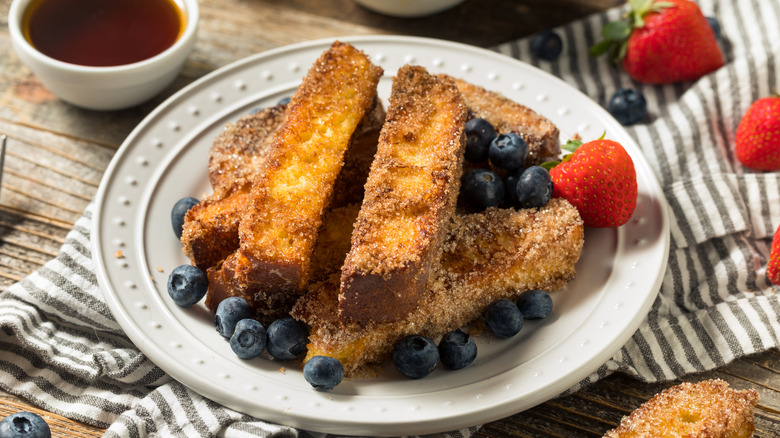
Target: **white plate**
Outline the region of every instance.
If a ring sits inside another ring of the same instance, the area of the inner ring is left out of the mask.
[[[617,229],[588,229],[576,279],[563,291],[554,294],[555,312],[543,322],[526,324],[519,336],[503,341],[479,339],[479,356],[471,366],[459,371],[438,370],[422,380],[406,380],[389,367],[382,378],[347,380],[330,392],[313,391],[295,363],[285,364],[260,357],[246,362],[236,357],[214,328],[212,318],[202,303],[191,309],[178,308],[166,294],[167,273],[187,261],[171,229],[169,214],[174,202],[184,196],[201,197],[210,190],[206,175],[207,155],[212,140],[225,125],[257,107],[270,105],[291,94],[312,63],[333,41],[313,41],[264,52],[220,69],[187,87],[162,104],[131,133],[112,161],[99,188],[92,240],[100,285],[115,317],[137,347],[165,371],[198,393],[232,408],[269,421],[317,431],[354,434],[403,434],[440,432],[500,419],[542,403],[578,383],[611,357],[634,334],[656,296],[665,269],[669,244],[669,230],[666,203],[659,185],[634,141],[606,111],[566,83],[533,67],[503,55],[469,46],[430,39],[382,36],[342,38],[363,50],[386,71],[378,90],[384,99],[390,94],[391,77],[403,63],[421,64],[433,72],[446,72],[500,92],[550,118],[560,127],[564,139],[577,132],[586,140],[606,134],[626,147],[636,166],[640,200],[631,222]]]

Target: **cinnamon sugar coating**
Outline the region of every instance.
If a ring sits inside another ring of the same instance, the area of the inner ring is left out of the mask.
[[[739,391],[731,389],[725,381],[715,379],[694,383],[686,382],[667,389],[650,399],[622,420],[619,426],[605,434],[604,438],[651,438],[680,437],[703,438],[750,438],[755,430],[753,414],[753,410],[759,399],[758,393],[752,389]]]
[[[350,376],[358,375],[367,365],[385,360],[399,339],[410,334],[422,334],[435,339],[478,318],[491,302],[501,298],[514,299],[525,290],[538,289],[554,291],[563,287],[575,275],[575,264],[579,258],[583,244],[584,226],[576,208],[565,200],[557,198],[541,209],[516,210],[491,208],[481,213],[454,216],[449,223],[440,261],[436,264],[425,293],[413,311],[395,321],[362,325],[355,323],[342,324],[337,315],[338,303],[338,284],[335,275],[331,280],[313,286],[309,292],[296,303],[292,315],[311,326],[308,356],[325,355],[339,359]]]
[[[439,256],[447,222],[454,211],[459,190],[465,141],[464,132],[466,109],[457,88],[451,80],[430,75],[423,67],[406,65],[400,68],[394,79],[386,117],[380,136],[376,154],[365,187],[365,196],[352,235],[351,248],[343,265],[340,283],[339,313],[342,320],[363,324],[397,319],[415,308],[424,291],[434,262]]]
[[[322,220],[331,200],[335,183],[342,167],[345,153],[364,116],[370,112],[376,101],[376,87],[383,70],[372,64],[366,55],[348,44],[335,42],[314,64],[293,96],[288,108],[285,121],[276,132],[261,170],[252,183],[251,196],[242,215],[239,226],[240,249],[250,265],[234,271],[244,276],[236,280],[240,283],[254,283],[256,287],[269,291],[302,294],[311,274],[311,256]]]
[[[270,294],[283,293],[301,294],[311,275],[311,256],[322,219],[330,204],[337,179],[343,166],[345,154],[355,135],[361,133],[361,121],[377,106],[376,86],[383,71],[371,63],[367,56],[350,45],[336,42],[312,66],[288,106],[284,121],[271,138],[266,157],[252,182],[251,192],[242,209],[239,221],[240,255],[232,256],[232,270],[214,278],[233,282],[236,288],[247,287]]]
[[[527,142],[529,149],[528,157],[525,162],[526,166],[534,165],[559,156],[560,152],[560,133],[557,127],[548,119],[525,106],[509,99],[499,93],[491,91],[457,78],[452,78],[460,91],[469,110],[469,119],[476,117],[483,118],[492,124],[498,133],[515,133],[519,135]]]
[[[229,123],[214,141],[210,150],[208,173],[214,191],[203,199],[186,214],[181,240],[184,251],[194,265],[204,270],[215,265],[239,247],[238,229],[241,212],[249,198],[252,179],[258,171],[264,160],[270,143],[269,139],[284,120],[285,106],[275,106],[241,118],[234,123]]]

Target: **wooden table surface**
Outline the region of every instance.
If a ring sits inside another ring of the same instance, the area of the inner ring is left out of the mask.
[[[468,0],[455,9],[426,18],[414,19],[391,18],[367,11],[349,0],[201,0],[201,27],[196,48],[176,82],[153,101],[132,109],[113,112],[86,111],[65,104],[52,95],[19,60],[11,48],[7,18],[10,0],[0,0],[0,132],[9,138],[0,194],[0,285],[2,289],[30,274],[56,255],[69,229],[96,193],[102,175],[113,155],[133,127],[170,94],[214,69],[257,52],[306,40],[361,34],[394,34],[434,37],[486,47],[534,33],[622,3],[617,0]],[[485,437],[597,437],[617,425],[621,418],[656,393],[679,382],[648,384],[620,375],[613,375],[575,394],[550,401],[522,413],[484,426],[478,434]],[[735,389],[756,388],[762,397],[756,412],[757,437],[775,436],[780,425],[780,352],[776,350],[744,358],[720,369],[700,375],[687,376],[681,380],[694,381],[716,377],[728,381]],[[54,436],[101,437],[103,430],[42,411],[12,395],[0,392],[0,418],[25,409],[42,414],[53,428]]]

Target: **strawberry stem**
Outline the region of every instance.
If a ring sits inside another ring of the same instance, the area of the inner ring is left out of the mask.
[[[602,30],[602,34],[603,40],[593,45],[590,49],[590,55],[596,57],[609,52],[609,58],[612,63],[616,63],[622,60],[625,56],[627,52],[628,40],[635,29],[644,27],[645,23],[645,17],[651,13],[659,13],[667,8],[674,7],[674,3],[668,1],[658,0],[628,0],[629,10],[624,16],[622,20],[608,23]]]

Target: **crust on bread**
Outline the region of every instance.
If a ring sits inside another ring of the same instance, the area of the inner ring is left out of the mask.
[[[276,132],[261,170],[252,183],[251,197],[242,215],[239,226],[240,248],[249,266],[237,271],[246,275],[236,281],[251,283],[264,290],[296,294],[303,293],[311,275],[311,256],[322,220],[331,200],[336,180],[342,168],[345,153],[362,120],[371,111],[377,100],[376,87],[383,70],[371,63],[364,53],[347,44],[335,42],[314,64],[292,97],[284,122]]]
[[[739,391],[731,389],[727,382],[717,379],[694,383],[685,382],[667,389],[647,401],[622,420],[619,426],[605,434],[605,438],[695,437],[702,438],[747,438],[752,436],[755,429],[754,423],[753,410],[759,399],[758,393],[752,389]]]
[[[529,151],[525,164],[527,166],[539,164],[549,159],[558,157],[560,153],[560,133],[556,125],[548,119],[529,108],[506,97],[501,94],[470,83],[458,78],[452,78],[460,91],[469,110],[469,119],[477,117],[483,118],[492,124],[498,133],[516,133],[524,139],[528,145]]]
[[[244,116],[234,123],[228,124],[212,143],[208,168],[209,179],[214,190],[188,211],[185,217],[181,240],[184,251],[194,265],[204,270],[215,265],[225,258],[239,247],[238,228],[241,214],[250,196],[252,179],[263,163],[270,143],[269,139],[284,120],[285,106],[279,105]]]
[[[365,196],[352,234],[351,247],[344,264],[340,281],[339,311],[341,320],[363,324],[397,319],[413,309],[424,292],[433,264],[439,256],[447,222],[454,211],[459,190],[465,141],[464,132],[466,109],[457,88],[449,78],[440,78],[430,74],[422,67],[405,65],[400,69],[394,79],[386,118],[380,136],[376,154],[365,187]]]
[[[426,292],[413,311],[395,321],[362,325],[355,323],[342,324],[338,317],[338,282],[335,276],[330,280],[313,286],[295,305],[291,314],[311,326],[307,358],[317,355],[331,356],[340,360],[348,376],[360,375],[367,365],[386,359],[399,339],[410,334],[421,334],[435,339],[478,318],[491,302],[502,298],[513,299],[527,289],[559,290],[575,275],[575,266],[583,247],[584,227],[576,208],[563,199],[554,198],[544,208],[520,210],[490,208],[484,212],[465,215],[455,215],[450,221],[440,261],[436,266]]]

